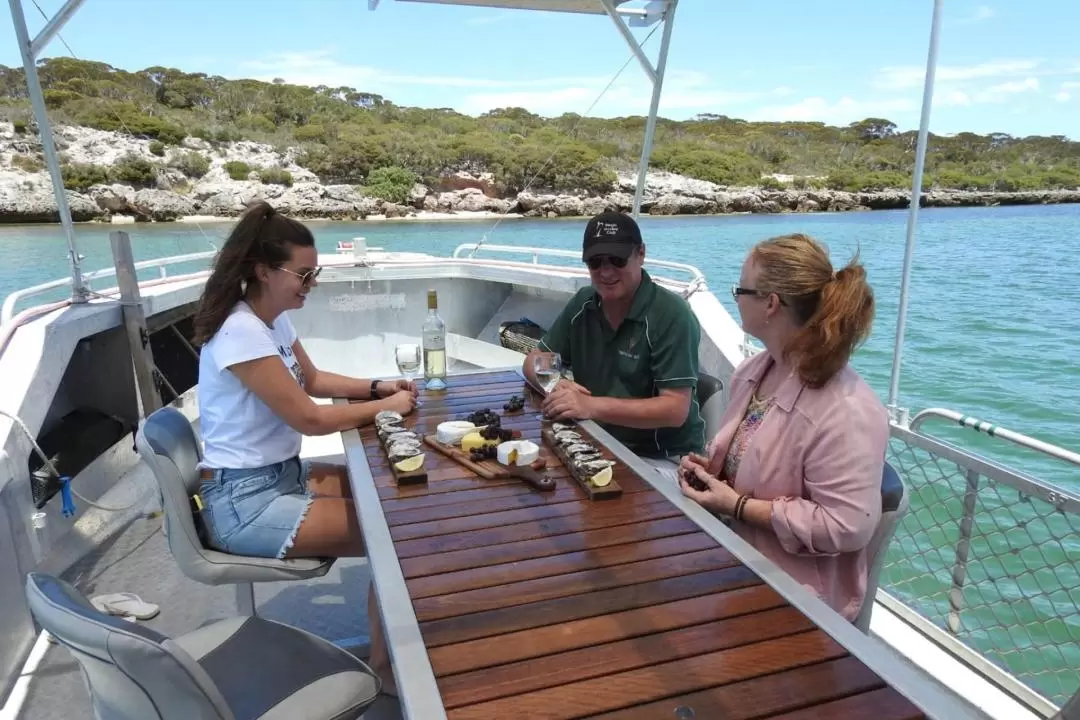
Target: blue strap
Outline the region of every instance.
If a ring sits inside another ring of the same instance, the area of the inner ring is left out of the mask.
[[[71,478],[67,476],[63,476],[59,478],[61,483],[60,490],[62,498],[62,513],[64,517],[73,517],[76,511],[76,508],[71,494],[70,483]]]

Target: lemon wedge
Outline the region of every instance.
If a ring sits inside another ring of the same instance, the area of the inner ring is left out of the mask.
[[[411,472],[420,469],[422,466],[425,458],[425,454],[421,454],[409,457],[395,463],[394,467],[400,472]]]
[[[613,476],[612,467],[610,466],[605,468],[590,478],[590,482],[596,487],[606,487],[612,480]]]

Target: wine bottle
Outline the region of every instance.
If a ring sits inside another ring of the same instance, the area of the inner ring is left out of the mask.
[[[425,387],[430,390],[437,390],[446,388],[446,327],[438,312],[437,292],[432,288],[428,293],[428,312],[422,327],[422,339]]]

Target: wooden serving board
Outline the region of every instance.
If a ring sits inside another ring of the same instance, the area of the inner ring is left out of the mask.
[[[376,434],[377,441],[384,455],[387,459],[389,470],[393,477],[396,485],[414,485],[425,484],[429,481],[426,466],[426,462],[418,470],[407,472],[400,472],[394,466],[393,460],[391,461],[387,446],[382,438]]]
[[[551,450],[560,459],[570,475],[585,491],[592,500],[609,499],[621,496],[623,491],[614,477],[609,484],[603,487],[593,486],[588,480],[580,474],[555,440],[553,430],[549,427],[545,427],[542,432],[542,438]],[[589,442],[595,446],[595,441]]]
[[[467,453],[459,448],[442,444],[437,439],[436,435],[429,434],[423,436],[423,441],[429,446],[486,479],[502,479],[515,477],[508,468],[494,460],[486,460],[478,463],[470,459]]]

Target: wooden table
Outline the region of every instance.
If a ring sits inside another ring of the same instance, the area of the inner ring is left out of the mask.
[[[406,714],[413,718],[463,720],[517,718],[674,718],[683,705],[698,719],[770,718],[907,720],[927,715],[833,637],[842,634],[851,643],[874,643],[841,619],[832,636],[816,624],[715,538],[716,531],[741,541],[712,517],[708,533],[679,500],[643,477],[651,472],[656,483],[663,480],[646,465],[636,472],[619,460],[614,476],[625,492],[617,499],[590,501],[548,449],[558,486],[554,492],[541,493],[516,480],[486,480],[428,449],[429,483],[397,488],[372,428],[344,433],[354,492],[371,555],[372,570]],[[499,413],[509,396],[526,392],[519,373],[504,371],[454,376],[447,391],[422,395],[423,405],[404,424],[432,434],[438,423],[487,407]],[[531,397],[524,414],[505,418],[503,424],[542,444]]]

